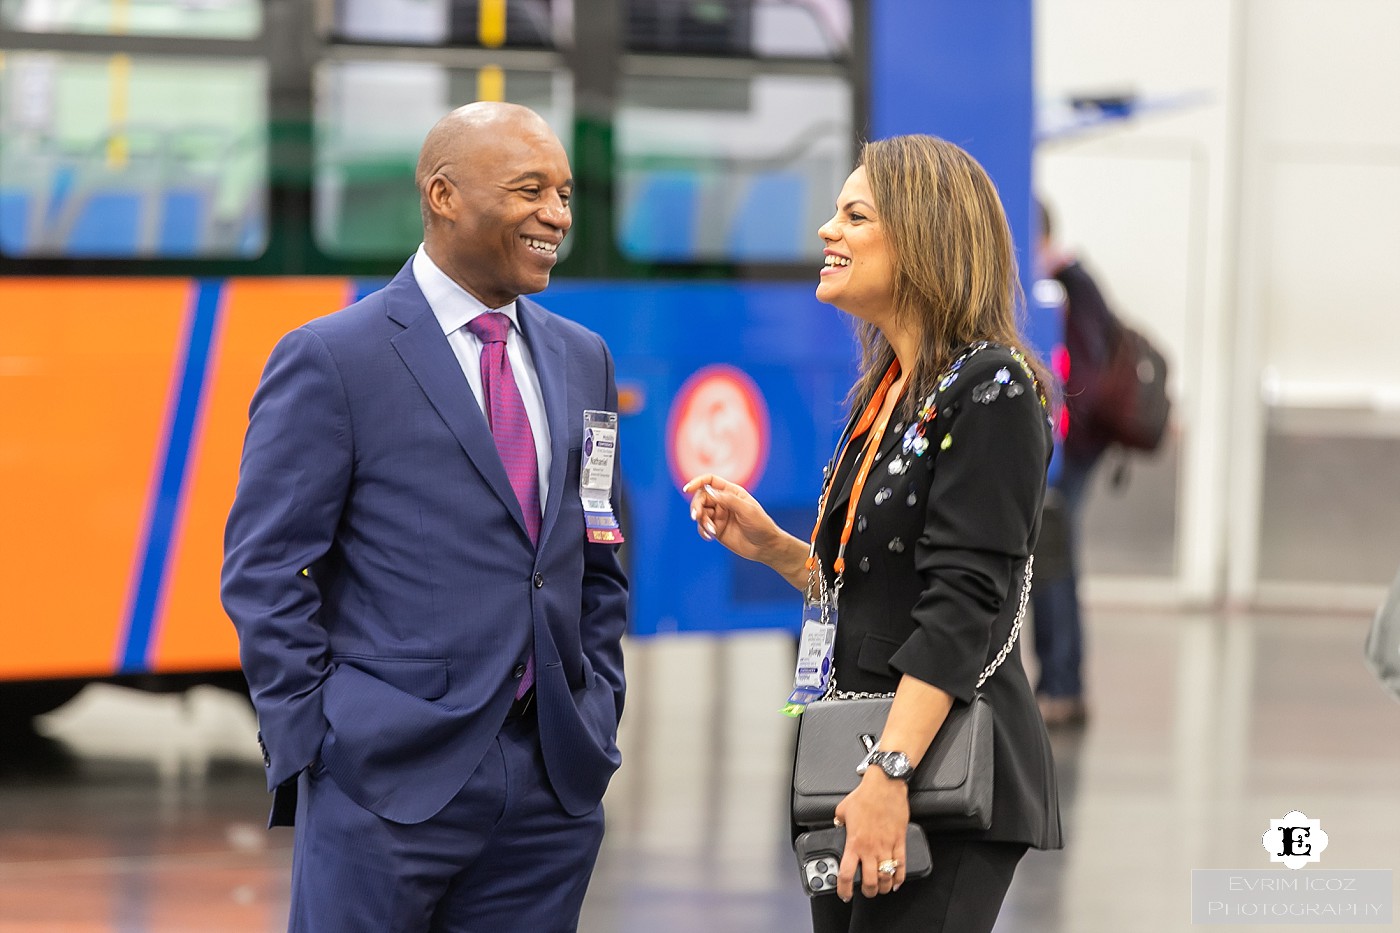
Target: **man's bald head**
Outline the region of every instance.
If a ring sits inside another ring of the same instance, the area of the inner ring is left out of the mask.
[[[505,136],[554,135],[549,126],[535,111],[521,105],[506,102],[478,101],[457,108],[440,119],[428,133],[422,146],[416,168],[415,179],[423,204],[424,225],[430,225],[431,218],[426,199],[428,181],[437,173],[444,172],[451,175],[453,167],[470,160],[472,152]]]

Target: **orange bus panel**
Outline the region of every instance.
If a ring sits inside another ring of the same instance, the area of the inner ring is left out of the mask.
[[[115,667],[171,399],[193,290],[189,280],[0,278],[0,528],[0,679],[109,675]]]

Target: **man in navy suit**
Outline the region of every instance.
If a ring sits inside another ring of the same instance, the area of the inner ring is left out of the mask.
[[[612,358],[600,337],[519,296],[544,290],[570,222],[571,171],[562,145],[537,113],[516,105],[475,102],[444,116],[425,139],[417,171],[424,223],[424,244],[384,290],[287,334],[273,350],[252,403],[236,499],[227,525],[222,597],[240,636],[242,662],[257,708],[275,825],[296,822],[290,930],[350,933],[574,930],[603,832],[601,797],[620,760],[615,739],[625,691],[620,640],[626,626],[627,586],[615,549],[622,535],[599,512],[598,446],[617,407]],[[583,465],[592,505],[586,525],[580,478]],[[488,319],[500,329],[483,337],[477,330]]]

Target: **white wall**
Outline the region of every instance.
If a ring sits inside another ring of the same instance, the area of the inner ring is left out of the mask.
[[[1392,0],[1255,0],[1248,4],[1248,97],[1251,119],[1247,153],[1259,183],[1241,232],[1257,241],[1258,263],[1244,272],[1253,276],[1263,329],[1263,364],[1276,368],[1282,382],[1400,385],[1400,366],[1384,366],[1384,373],[1358,371],[1355,354],[1357,343],[1400,350],[1400,114],[1400,3]]]
[[[1199,92],[1202,100],[1191,106],[1154,112],[1074,139],[1043,144],[1037,152],[1037,187],[1056,208],[1064,242],[1076,248],[1124,313],[1158,338],[1173,360],[1180,442],[1174,597],[1192,604],[1258,596],[1259,516],[1266,434],[1281,407],[1329,403],[1364,407],[1400,401],[1400,238],[1400,1],[1384,0],[1035,0],[1037,89],[1046,100],[1077,93],[1132,91],[1151,99]],[[1273,391],[1266,406],[1261,388],[1266,378]]]

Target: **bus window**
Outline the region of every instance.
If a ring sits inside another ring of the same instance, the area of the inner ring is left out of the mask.
[[[317,73],[315,156],[313,207],[317,248],[328,255],[343,258],[389,258],[407,256],[421,240],[422,227],[414,175],[418,151],[430,127],[444,114],[462,102],[478,99],[503,99],[529,106],[544,117],[568,148],[572,133],[572,87],[567,72],[453,68],[423,62],[334,60],[323,63]]]
[[[832,198],[851,168],[852,94],[848,81],[838,77],[764,74],[744,78],[688,77],[629,74],[622,81],[616,129],[616,244],[628,259],[675,263],[731,262],[790,263],[820,260],[822,246],[814,231],[832,213]]]
[[[221,0],[215,3],[133,3],[128,0],[69,0],[60,4],[49,0],[0,0],[0,23],[14,32],[157,36],[196,38],[247,39],[260,35],[262,27],[262,4],[257,0]]]
[[[0,251],[8,256],[122,258],[212,257],[254,258],[262,253],[267,236],[267,64],[258,60],[22,52],[5,52],[0,60],[0,195],[6,219],[0,227]]]
[[[631,51],[841,60],[849,54],[851,39],[851,0],[627,0],[627,47]]]
[[[444,45],[519,48],[553,48],[567,45],[570,31],[569,14],[572,3],[555,0],[342,0],[335,5],[332,33],[335,40],[437,46]]]

